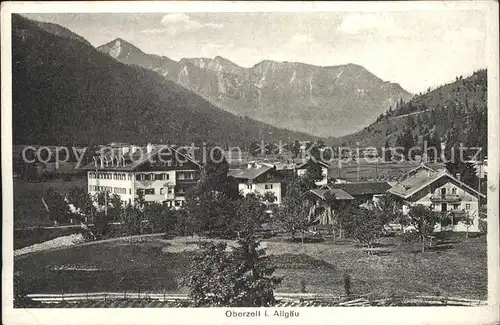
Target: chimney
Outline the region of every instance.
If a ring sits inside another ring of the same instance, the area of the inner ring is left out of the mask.
[[[456,173],[456,179],[460,181],[461,181],[461,177],[460,179],[461,176],[460,173]]]

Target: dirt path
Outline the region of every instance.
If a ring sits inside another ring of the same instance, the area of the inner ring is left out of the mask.
[[[142,235],[126,236],[106,239],[86,242],[68,246],[53,247],[32,252],[17,256],[14,258],[22,259],[30,256],[37,253],[44,252],[48,252],[57,251],[70,248],[78,247],[95,245],[112,242],[128,240],[135,240],[144,238],[157,237],[165,235],[165,233],[156,233],[154,234],[146,234]]]

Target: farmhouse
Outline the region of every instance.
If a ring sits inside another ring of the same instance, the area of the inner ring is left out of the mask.
[[[99,192],[107,191],[112,194],[118,194],[124,203],[133,203],[140,193],[144,195],[144,199],[148,202],[159,202],[171,207],[182,207],[184,202],[186,190],[198,181],[202,166],[195,161],[189,156],[169,146],[164,145],[156,147],[148,143],[146,148],[134,146],[126,146],[118,150],[110,150],[94,158],[93,162],[82,168],[87,170],[88,186],[88,191],[92,196]]]
[[[230,169],[227,175],[233,177],[238,181],[239,185],[238,184],[239,191],[246,195],[249,193],[261,194],[262,195],[267,192],[272,192],[277,200],[273,203],[280,204],[281,202],[281,191],[282,193],[281,184],[283,178],[282,174],[275,169],[277,168],[266,165],[256,163],[244,169]]]
[[[417,204],[428,206],[433,212],[449,218],[444,218],[436,230],[459,231],[479,231],[479,209],[481,204],[485,203],[486,196],[462,182],[459,175],[453,176],[446,168],[434,169],[422,163],[420,166],[406,173],[398,183],[388,191],[403,202],[403,213],[408,213],[408,207]],[[469,218],[472,222],[467,229],[466,225]]]
[[[392,187],[388,182],[360,182],[358,183],[345,183],[333,184],[329,185],[329,187],[343,190],[354,198],[357,203],[362,204],[371,201],[375,201],[379,198],[386,195],[388,190]]]
[[[319,160],[308,159],[305,163],[303,163],[295,165],[294,169],[298,176],[304,176],[306,172],[309,165],[315,163],[319,164],[321,167],[322,175],[322,179],[319,181],[314,182],[319,186],[326,185],[328,181],[328,170],[330,167],[329,165]]]
[[[354,197],[341,189],[335,188],[326,185],[318,189],[312,189],[302,195],[305,198],[313,203],[309,215],[309,221],[314,221],[318,220],[321,225],[333,224],[333,216],[338,208],[345,208],[344,204],[349,204],[354,201]],[[328,193],[332,194],[335,202],[336,203],[328,202]]]

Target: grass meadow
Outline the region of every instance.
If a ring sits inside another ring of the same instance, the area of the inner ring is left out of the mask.
[[[379,296],[437,295],[486,299],[487,291],[486,237],[482,236],[465,239],[463,234],[449,234],[448,243],[444,248],[436,247],[423,253],[419,253],[419,243],[411,245],[402,242],[399,237],[388,237],[379,239],[375,254],[369,255],[361,246],[349,241],[332,241],[328,239],[321,243],[292,243],[280,238],[273,238],[263,243],[267,248],[270,261],[277,267],[276,274],[284,277],[277,292],[295,292],[344,294],[343,276],[346,272],[352,277],[352,294],[373,294]],[[15,259],[15,270],[21,273],[29,293],[54,293],[117,292],[148,292],[186,293],[187,289],[182,284],[182,278],[191,265],[191,259],[197,248],[196,242],[187,237],[168,240],[156,236],[136,242],[123,239],[112,242],[91,244],[57,250],[35,253]]]

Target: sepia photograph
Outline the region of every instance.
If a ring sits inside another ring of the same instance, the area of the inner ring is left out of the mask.
[[[229,321],[309,321],[316,306],[324,313],[385,310],[389,307],[417,307],[429,310],[485,311],[483,324],[498,322],[498,291],[491,291],[498,279],[498,115],[498,23],[498,3],[468,1],[454,9],[451,3],[411,3],[378,10],[368,2],[342,9],[344,5],[317,7],[297,2],[297,10],[253,5],[249,3],[208,3],[200,7],[171,2],[168,8],[113,3],[107,7],[66,4],[65,10],[43,5],[2,7],[2,97],[8,93],[9,101],[2,100],[2,172],[4,237],[3,300],[13,311],[32,316],[23,322],[11,317],[5,324],[43,323],[33,315],[63,308],[103,313],[117,309],[136,309],[135,317],[148,314],[144,308],[194,314],[212,307],[217,318]],[[124,323],[111,318],[99,323]]]

